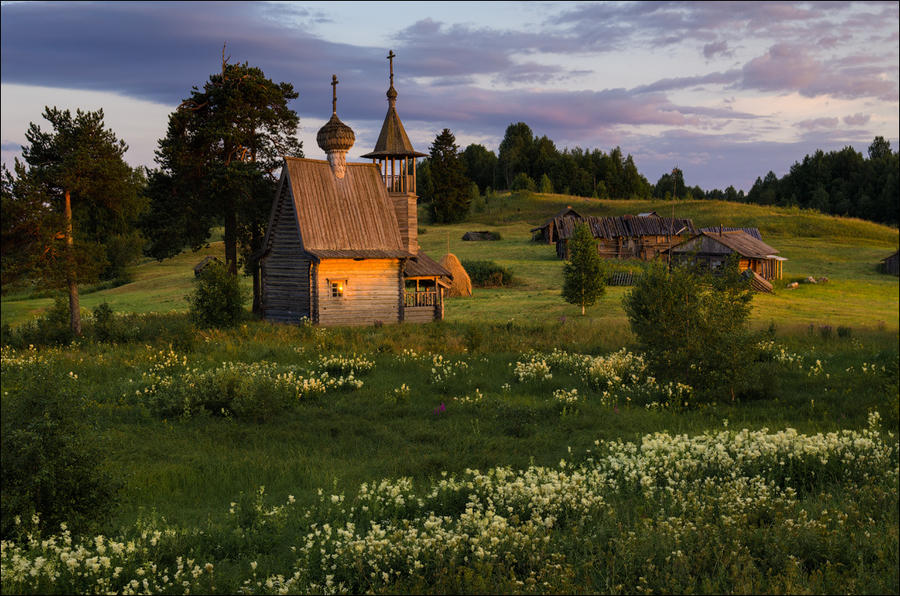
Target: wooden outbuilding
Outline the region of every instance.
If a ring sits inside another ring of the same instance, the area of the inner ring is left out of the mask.
[[[263,316],[268,320],[297,324],[306,319],[321,325],[360,325],[431,321],[443,317],[443,291],[450,273],[418,249],[417,237],[415,158],[424,155],[414,151],[396,113],[391,51],[391,84],[387,94],[390,105],[375,151],[368,155],[375,163],[347,163],[345,157],[356,138],[352,130],[337,118],[336,80],[333,76],[333,115],[316,137],[319,145],[326,153],[327,160],[285,157],[260,262]]]
[[[595,217],[591,216],[579,219],[569,217],[556,219],[557,241],[556,239],[557,255],[562,259],[568,259],[568,241],[574,233],[575,227],[580,223],[587,223],[597,243],[598,254],[605,258],[652,260],[657,257],[660,253],[696,233],[692,220],[686,219],[651,216],[640,217],[629,215],[614,217]]]
[[[556,242],[557,238],[558,220],[562,218],[571,218],[582,219],[582,216],[575,211],[571,206],[567,206],[540,226],[531,229],[533,241],[543,243],[550,244]]]
[[[880,271],[885,274],[900,275],[900,251],[896,251],[893,255],[887,257],[880,262]]]
[[[781,279],[783,275],[782,263],[788,259],[776,255],[779,251],[760,240],[743,231],[727,231],[716,228],[716,232],[703,231],[689,239],[673,247],[668,252],[672,263],[704,263],[712,269],[720,268],[733,252],[739,255],[739,271],[750,270],[765,280]]]
[[[194,267],[194,273],[195,277],[199,277],[204,270],[213,263],[217,263],[221,264],[221,260],[214,256],[209,255],[205,257]]]

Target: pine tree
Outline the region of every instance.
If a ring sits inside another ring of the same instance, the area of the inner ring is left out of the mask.
[[[569,260],[564,267],[564,275],[563,298],[568,303],[581,306],[583,316],[585,313],[585,307],[594,305],[599,297],[605,293],[606,282],[605,268],[602,260],[597,251],[591,231],[587,224],[582,223],[577,225],[572,236],[568,242]]]
[[[28,167],[16,162],[16,180],[8,180],[8,189],[4,197],[4,282],[9,276],[22,275],[49,287],[66,287],[69,295],[70,327],[73,334],[81,335],[80,305],[78,285],[95,281],[108,264],[105,245],[119,233],[130,234],[129,222],[141,211],[143,201],[140,195],[141,178],[122,158],[128,147],[112,130],[104,128],[104,111],[77,111],[74,118],[70,111],[46,107],[43,116],[52,125],[53,131],[44,131],[32,122],[25,135],[29,144],[23,147],[23,157]],[[7,205],[15,205],[19,216],[14,222],[7,219]],[[24,239],[25,244],[13,246],[16,238]]]
[[[436,223],[449,223],[461,221],[468,215],[471,200],[470,189],[471,181],[466,177],[464,166],[459,156],[455,138],[449,129],[445,128],[436,138],[430,148],[430,172],[432,184],[432,200],[431,204],[432,220]]]
[[[286,104],[299,96],[290,84],[273,82],[259,69],[246,64],[229,64],[223,49],[222,72],[212,75],[202,90],[195,88],[170,117],[166,138],[160,139],[155,158],[161,168],[150,176],[151,213],[144,219],[144,229],[150,240],[148,255],[160,260],[174,256],[187,246],[197,249],[206,244],[212,226],[224,223],[225,257],[230,273],[236,274],[239,247],[247,270],[254,276],[254,311],[258,309],[260,292],[257,261],[252,256],[261,246],[277,180],[275,175],[283,155],[302,156],[302,145],[297,138],[298,115]]]

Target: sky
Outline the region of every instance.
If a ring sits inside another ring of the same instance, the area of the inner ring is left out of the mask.
[[[221,68],[223,43],[230,61],[260,67],[271,80],[291,83],[300,96],[290,104],[300,117],[300,135],[306,157],[323,158],[314,136],[331,115],[331,74],[338,75],[338,115],[357,133],[350,160],[372,150],[387,109],[388,51],[393,49],[398,112],[415,148],[425,153],[439,131],[449,127],[461,149],[476,142],[496,152],[508,125],[521,121],[562,147],[609,150],[619,145],[651,183],[677,165],[690,186],[748,189],[770,170],[781,176],[806,154],[852,146],[864,154],[875,136],[884,136],[897,151],[900,134],[900,5],[896,2],[601,2],[362,2],[195,3],[187,2],[3,2],[0,6],[0,132],[3,163],[9,167],[21,149],[29,123],[48,125],[41,117],[44,106],[104,110],[106,124],[130,146],[125,158],[133,166],[154,166],[153,152],[179,102]]]

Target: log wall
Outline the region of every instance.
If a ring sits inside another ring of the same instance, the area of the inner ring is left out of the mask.
[[[263,317],[268,320],[297,324],[304,317],[310,317],[310,259],[301,249],[299,234],[293,203],[290,199],[286,185],[284,185],[274,215],[269,252],[261,260],[262,292],[262,305]]]
[[[315,284],[317,292],[318,323],[327,326],[371,325],[378,321],[385,324],[398,323],[401,317],[402,287],[402,274],[399,259],[323,259],[317,267]],[[344,281],[344,295],[340,297],[332,297],[331,281]]]

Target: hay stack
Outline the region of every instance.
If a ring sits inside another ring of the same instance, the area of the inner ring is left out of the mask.
[[[450,252],[440,259],[440,265],[449,271],[452,275],[452,283],[448,293],[449,297],[472,296],[472,286],[470,278],[457,257]]]

